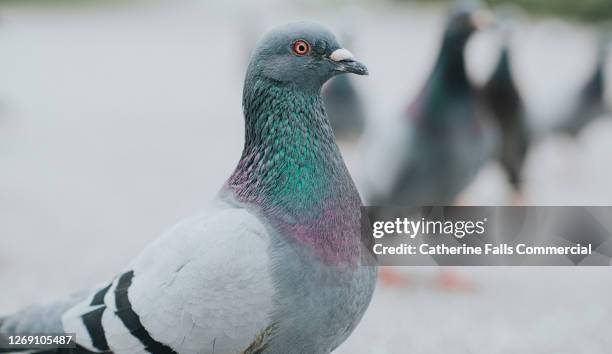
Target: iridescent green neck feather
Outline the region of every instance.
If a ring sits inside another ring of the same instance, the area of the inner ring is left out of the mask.
[[[344,199],[348,194],[354,199],[356,192],[342,159],[327,118],[319,92],[302,91],[289,84],[282,84],[267,79],[255,78],[246,83],[243,102],[245,118],[245,146],[240,162],[229,183],[241,199],[275,208],[281,208],[284,212],[295,215],[308,214],[320,208],[322,202],[331,199]]]
[[[309,244],[327,260],[333,262],[346,261],[353,258],[358,252],[361,201],[342,159],[327,118],[319,92],[302,91],[289,84],[281,84],[268,79],[254,78],[246,82],[243,102],[246,126],[244,150],[239,164],[227,183],[239,201],[256,205],[281,233],[289,235],[301,243]]]

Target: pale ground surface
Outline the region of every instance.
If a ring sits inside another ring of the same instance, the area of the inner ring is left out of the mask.
[[[9,313],[24,305],[42,301],[109,279],[152,239],[181,218],[205,206],[234,167],[240,153],[243,133],[240,102],[245,56],[256,33],[272,24],[305,17],[340,25],[330,12],[321,17],[318,5],[303,6],[300,11],[280,1],[275,13],[244,3],[239,14],[221,5],[202,5],[195,1],[176,1],[157,6],[69,10],[31,7],[1,7],[0,40],[0,237],[0,313]],[[487,269],[459,269],[477,284],[476,292],[468,294],[446,294],[422,285],[434,270],[422,271],[415,278],[422,284],[406,290],[378,289],[369,311],[352,337],[337,352],[346,353],[609,353],[612,349],[611,272],[607,269]],[[358,13],[359,29],[355,31],[353,51],[367,63],[372,76],[355,80],[367,100],[372,124],[386,124],[418,89],[436,52],[441,16],[404,8],[392,11],[384,7]],[[542,141],[529,158],[526,201],[533,204],[610,204],[612,200],[612,121],[607,121],[590,128],[576,146],[559,137]],[[588,30],[555,23],[537,23],[522,31],[516,44],[523,54],[516,58],[520,82],[537,112],[559,111],[587,72],[592,55],[586,54],[593,44]],[[466,201],[477,204],[508,204],[508,190],[497,166],[489,166],[467,193]],[[481,35],[470,46],[470,67],[476,77],[484,78],[495,58],[491,54],[491,35]],[[358,184],[362,170],[357,149],[346,148],[346,158]],[[255,21],[246,13],[257,13]],[[534,124],[544,124],[544,116]]]

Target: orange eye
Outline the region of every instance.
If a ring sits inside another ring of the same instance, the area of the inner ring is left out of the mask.
[[[310,47],[309,43],[304,40],[298,40],[294,42],[292,46],[292,50],[296,55],[301,56],[307,55],[310,51]]]

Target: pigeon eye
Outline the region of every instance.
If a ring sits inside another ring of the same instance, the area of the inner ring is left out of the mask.
[[[293,43],[292,48],[293,53],[299,56],[303,56],[308,54],[310,51],[310,47],[309,43],[304,40],[298,40]]]

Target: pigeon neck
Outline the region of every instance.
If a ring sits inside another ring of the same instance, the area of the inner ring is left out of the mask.
[[[439,55],[431,75],[420,95],[410,106],[408,115],[425,126],[431,129],[443,129],[446,125],[446,114],[440,113],[440,109],[445,106],[444,101],[450,99],[463,99],[471,93],[472,87],[467,77],[463,53],[465,42],[451,36],[447,34],[444,38]]]
[[[511,70],[511,66],[509,53],[508,48],[504,46],[501,51],[499,61],[496,69],[491,79],[492,82],[500,83],[502,85],[509,87],[513,87],[513,82]]]
[[[489,104],[489,107],[497,117],[501,125],[502,129],[510,129],[517,124],[517,116],[521,115],[523,108],[521,98],[515,85],[512,75],[510,56],[508,47],[504,45],[501,51],[499,61],[493,74],[483,89],[482,92]]]
[[[310,245],[324,260],[336,263],[354,258],[359,242],[359,222],[361,201],[342,159],[327,118],[319,92],[305,92],[294,87],[265,79],[255,78],[246,81],[243,102],[246,127],[245,132],[245,145],[239,164],[227,183],[239,201],[256,205],[276,228],[284,235],[289,235],[299,242]]]
[[[443,41],[441,50],[434,70],[442,77],[438,78],[445,81],[450,88],[464,89],[470,86],[465,67],[464,52],[466,41],[450,36],[446,36]]]
[[[602,101],[604,94],[604,85],[605,77],[604,73],[605,59],[605,52],[600,51],[597,57],[594,70],[590,79],[584,91],[587,96],[592,99]]]

